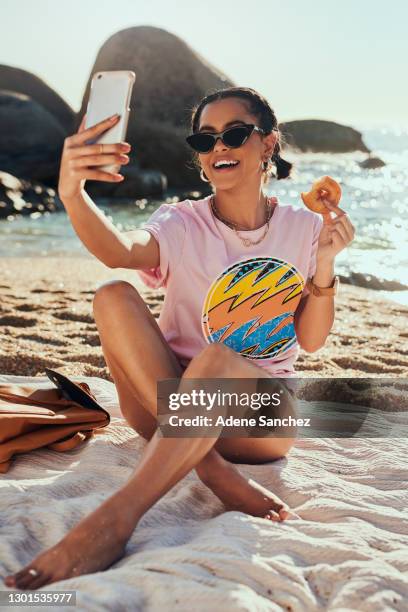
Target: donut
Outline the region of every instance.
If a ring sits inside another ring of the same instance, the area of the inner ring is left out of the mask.
[[[310,191],[301,193],[301,197],[304,204],[311,210],[317,213],[324,214],[330,214],[329,209],[322,203],[322,198],[328,199],[332,204],[336,206],[339,204],[341,197],[341,187],[334,179],[328,176],[324,176],[314,182]]]

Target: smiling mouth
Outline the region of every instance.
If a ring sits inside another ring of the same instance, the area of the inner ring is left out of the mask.
[[[239,166],[239,161],[233,162],[235,163],[222,164],[218,166],[216,166],[213,164],[212,168],[217,172],[230,172],[232,171]]]

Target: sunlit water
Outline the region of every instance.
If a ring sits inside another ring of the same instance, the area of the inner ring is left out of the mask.
[[[353,272],[368,274],[381,279],[395,280],[408,286],[408,128],[386,127],[363,130],[365,143],[373,150],[373,154],[382,158],[387,164],[384,168],[373,170],[361,169],[357,162],[366,158],[365,154],[358,153],[339,155],[317,154],[287,155],[288,159],[295,162],[296,170],[292,180],[271,183],[267,192],[278,196],[281,203],[290,203],[297,207],[303,206],[299,197],[299,192],[309,190],[311,183],[320,176],[327,174],[340,181],[343,192],[341,207],[347,211],[356,229],[356,236],[351,246],[336,257],[336,271],[346,276]],[[22,217],[0,223],[0,256],[87,256],[88,252],[77,237],[66,214],[60,213],[45,214],[38,218]],[[163,200],[143,200],[119,202],[109,206],[107,200],[96,201],[120,230],[127,231],[137,227],[148,218],[153,211]],[[408,304],[408,291],[380,292],[401,303]],[[175,195],[168,193],[167,202]]]

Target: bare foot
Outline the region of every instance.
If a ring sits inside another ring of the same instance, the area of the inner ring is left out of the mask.
[[[7,586],[22,589],[36,589],[45,585],[72,577],[104,570],[122,557],[128,540],[135,526],[123,523],[123,502],[119,504],[120,498],[113,496],[106,501],[95,511],[80,522],[58,543],[35,558],[31,563],[15,574],[7,576],[4,581]]]
[[[217,453],[212,453],[212,459],[203,463],[203,467],[198,467],[196,471],[200,478],[224,504],[228,510],[240,511],[250,515],[264,518],[274,521],[282,521],[288,518],[299,518],[296,514],[290,511],[287,505],[278,500],[270,491],[251,479],[246,479],[233,464],[225,460]]]

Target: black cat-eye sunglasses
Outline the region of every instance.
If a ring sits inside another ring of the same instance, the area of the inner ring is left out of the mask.
[[[208,153],[213,149],[218,138],[220,138],[224,145],[228,146],[230,148],[237,148],[243,145],[254,131],[260,132],[261,134],[265,134],[264,130],[253,124],[242,124],[228,128],[220,133],[202,132],[197,132],[190,135],[186,138],[187,143],[197,152],[202,153]]]

